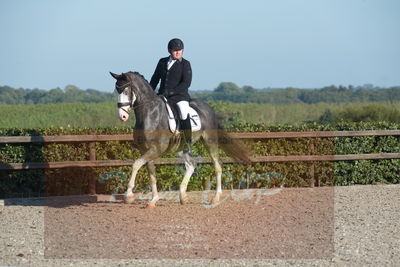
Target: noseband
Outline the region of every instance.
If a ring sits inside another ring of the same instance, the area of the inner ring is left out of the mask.
[[[130,114],[128,113],[130,112],[123,107],[128,106],[123,103],[118,103],[118,108],[122,109],[125,113]],[[133,105],[128,103],[128,105],[132,107],[132,106]]]

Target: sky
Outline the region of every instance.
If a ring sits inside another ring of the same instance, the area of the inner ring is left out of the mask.
[[[109,70],[116,73],[138,71],[150,80],[159,58],[168,56],[167,43],[171,38],[181,38],[185,44],[184,57],[192,63],[193,78],[190,90],[213,90],[222,82],[232,82],[240,86],[248,85],[257,88],[319,88],[330,85],[357,86],[368,84],[383,87],[400,86],[400,0],[204,0],[198,1],[128,0],[0,0],[0,86],[10,86],[16,88],[62,89],[72,84],[82,89],[93,89],[112,92],[115,80],[109,75]]]

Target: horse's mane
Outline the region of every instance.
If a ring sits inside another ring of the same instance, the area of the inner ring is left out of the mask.
[[[144,76],[138,72],[137,72],[130,71],[126,73],[129,74],[136,76],[134,77],[136,77],[140,78],[146,85],[150,86],[150,84]]]

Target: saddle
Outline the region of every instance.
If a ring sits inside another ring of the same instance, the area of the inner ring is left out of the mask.
[[[174,134],[179,134],[180,124],[179,111],[174,107],[169,104],[167,100],[163,95],[162,98],[165,104],[168,116],[169,127],[170,131]],[[189,115],[191,124],[192,132],[200,131],[201,127],[201,123],[200,118],[196,110],[191,107],[190,107],[189,111]]]

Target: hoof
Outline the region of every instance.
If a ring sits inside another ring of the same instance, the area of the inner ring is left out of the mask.
[[[188,199],[187,195],[185,191],[180,191],[179,197],[180,199],[180,203],[183,205],[188,203]]]
[[[134,201],[134,195],[129,195],[125,197],[125,203],[128,204],[132,204]]]
[[[146,209],[152,209],[156,208],[156,205],[153,203],[149,203],[146,207]]]
[[[182,197],[181,195],[180,200],[180,204],[183,205],[187,204],[188,202],[188,198],[185,194],[185,196]]]
[[[220,201],[220,195],[219,194],[215,196],[214,197],[211,202],[212,205],[215,205],[219,203]]]

